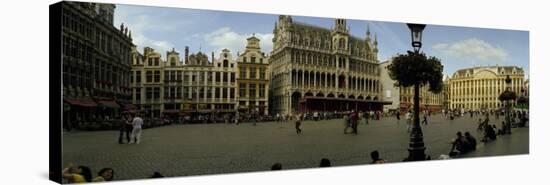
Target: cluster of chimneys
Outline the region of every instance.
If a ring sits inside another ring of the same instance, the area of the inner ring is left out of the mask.
[[[186,65],[188,62],[189,47],[187,46],[185,46],[184,55],[185,53],[185,58],[184,58]]]
[[[189,58],[189,47],[187,46],[185,46],[184,54],[185,56],[184,61],[185,59],[185,63],[187,63]],[[148,55],[150,53],[154,51],[154,49],[150,47],[144,47],[144,55]],[[173,51],[175,50],[174,48]]]
[[[122,22],[120,26],[120,31],[125,35],[131,39],[132,38],[131,35],[131,31],[128,30],[128,27],[124,27],[124,25]]]

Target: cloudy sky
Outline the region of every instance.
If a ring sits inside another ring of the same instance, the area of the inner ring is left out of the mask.
[[[146,46],[153,47],[163,55],[173,48],[181,53],[185,46],[189,46],[191,53],[200,51],[208,53],[215,52],[215,57],[225,47],[234,53],[243,51],[246,43],[246,39],[254,34],[261,40],[262,50],[266,53],[270,53],[272,46],[273,29],[278,15],[215,11],[175,8],[168,8],[128,5],[117,5],[115,12],[115,28],[124,23],[131,30],[134,43],[141,49]],[[428,25],[423,32],[423,46],[422,51],[429,55],[435,56],[441,59],[444,66],[444,73],[450,75],[458,69],[476,66],[501,65],[516,65],[524,68],[527,73],[529,69],[529,35],[527,31],[507,30],[461,27],[433,25]],[[366,34],[367,25],[369,25],[372,34],[377,36],[380,50],[379,57],[380,61],[385,61],[398,53],[403,53],[411,49],[410,42],[410,32],[405,24],[393,22],[365,21],[358,20],[348,20],[347,24],[352,34],[357,37],[364,38]],[[297,16],[293,16],[293,20],[330,28],[334,23],[333,18],[320,18]]]

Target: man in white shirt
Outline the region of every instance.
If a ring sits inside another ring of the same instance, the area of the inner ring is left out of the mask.
[[[132,122],[133,128],[132,133],[132,137],[135,143],[138,144],[140,143],[141,134],[142,132],[143,120],[140,116],[139,118],[139,113],[138,115],[137,113]]]
[[[317,121],[318,121],[318,112],[317,111],[313,113],[314,120]]]

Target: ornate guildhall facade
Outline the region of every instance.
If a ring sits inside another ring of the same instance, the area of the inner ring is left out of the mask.
[[[272,113],[288,113],[310,111],[341,111],[354,109],[359,110],[382,110],[382,104],[387,102],[381,101],[381,89],[379,65],[377,39],[372,40],[368,27],[364,39],[350,35],[345,19],[336,19],[333,29],[329,29],[298,22],[294,22],[290,16],[281,15],[275,25],[273,43],[273,50],[271,56],[272,79],[271,83],[272,99]]]
[[[238,108],[240,112],[247,113],[257,113],[261,115],[267,115],[268,113],[269,102],[268,101],[270,76],[269,67],[269,58],[260,50],[260,40],[254,36],[247,39],[247,45],[244,53],[240,54],[237,59],[238,73],[237,83],[238,85]]]
[[[155,117],[178,117],[184,115],[198,115],[221,116],[227,114],[232,114],[238,111],[245,113],[253,112],[267,115],[269,84],[269,68],[268,57],[260,51],[259,39],[253,36],[247,39],[248,43],[245,52],[234,58],[228,49],[223,49],[217,58],[212,54],[210,60],[207,55],[201,52],[194,54],[189,54],[189,48],[185,48],[184,60],[180,59],[180,54],[174,50],[166,52],[165,59],[152,48],[145,47],[142,55],[134,48],[132,55],[133,60],[131,85],[133,98],[132,102],[137,106],[139,110],[145,112],[146,116]]]
[[[178,116],[185,113],[200,113],[207,114],[216,113],[235,112],[236,96],[236,64],[233,60],[229,50],[223,50],[218,59],[210,62],[208,56],[201,52],[189,55],[187,46],[185,49],[184,61],[180,59],[179,53],[174,50],[166,52],[166,59],[162,59],[160,54],[151,48],[145,47],[143,55],[134,50],[133,54],[132,75],[133,103],[137,105],[140,110],[145,112],[147,116],[155,117],[164,116]],[[214,59],[214,53],[212,53],[212,59]]]
[[[61,2],[62,10],[59,17],[62,21],[62,64],[63,78],[62,82],[64,105],[64,126],[68,129],[76,125],[102,121],[108,119],[119,117],[120,110],[130,105],[131,96],[129,87],[131,62],[130,53],[133,45],[130,31],[122,24],[119,29],[113,26],[113,20],[115,5],[111,4],[90,3],[84,2]]]

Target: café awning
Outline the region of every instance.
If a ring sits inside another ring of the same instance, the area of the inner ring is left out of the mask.
[[[320,100],[335,101],[339,101],[356,102],[375,103],[379,103],[384,105],[388,105],[393,103],[390,101],[371,100],[354,99],[346,98],[327,97],[319,97],[311,96],[307,96],[300,99],[299,102],[305,102],[309,100]]]
[[[120,104],[119,106],[114,100],[100,100],[98,101],[97,101],[99,105],[106,107],[113,108],[120,108]]]
[[[64,98],[64,101],[71,105],[75,106],[88,107],[96,107],[98,104],[92,100],[88,99],[80,99]]]
[[[137,108],[137,106],[133,104],[123,104],[123,108],[126,110],[136,110]]]

